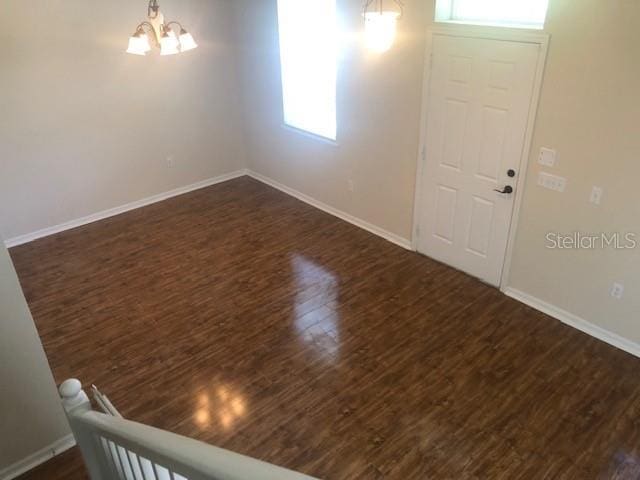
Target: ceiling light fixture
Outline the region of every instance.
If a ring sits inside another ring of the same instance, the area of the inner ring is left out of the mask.
[[[403,4],[401,0],[389,0],[397,5],[397,9],[384,9],[384,0],[367,0],[364,7],[363,14],[365,21],[365,42],[368,48],[378,53],[382,53],[390,49],[394,42],[396,34],[396,23],[403,13]]]
[[[159,47],[161,55],[170,55],[194,49],[197,45],[191,34],[186,31],[179,22],[173,21],[164,23],[164,16],[159,10],[158,0],[149,0],[148,9],[148,21],[143,21],[137,26],[134,34],[130,37],[128,47],[126,51],[128,53],[138,55],[144,55],[152,49],[149,40],[150,35],[153,38],[155,45]],[[179,26],[179,36],[177,36],[172,26]]]

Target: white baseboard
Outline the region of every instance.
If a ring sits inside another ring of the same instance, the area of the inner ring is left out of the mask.
[[[98,212],[93,214],[30,233],[11,238],[5,241],[6,248],[9,248],[26,243],[44,237],[91,223],[170,198],[219,183],[248,174],[244,168],[236,171],[211,178],[148,197],[116,207]]]
[[[311,197],[261,174],[251,170],[247,170],[247,175],[259,181],[275,188],[304,202],[369,232],[385,239],[408,250],[412,250],[411,241],[407,239],[365,221],[331,206],[317,200]]]
[[[55,456],[63,452],[76,445],[73,435],[70,434],[56,441],[44,448],[5,468],[0,471],[0,480],[11,480],[28,471],[49,460]]]
[[[233,172],[208,179],[189,185],[155,195],[76,219],[29,233],[11,238],[4,242],[7,248],[17,246],[41,238],[75,228],[155,203],[176,196],[242,176],[248,175],[255,179],[273,187],[319,209],[370,232],[406,249],[412,250],[411,241],[326,204],[263,175],[247,169],[241,169]]]
[[[506,295],[519,301],[556,319],[591,336],[596,338],[635,356],[640,358],[640,345],[594,324],[578,316],[514,288],[508,287],[502,291]]]

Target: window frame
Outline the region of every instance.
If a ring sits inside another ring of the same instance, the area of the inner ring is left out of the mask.
[[[544,18],[542,23],[527,23],[503,21],[486,21],[471,19],[462,19],[454,17],[455,6],[456,0],[435,0],[435,10],[434,21],[438,23],[460,25],[466,25],[481,26],[501,28],[510,28],[524,30],[535,30],[537,31],[544,30],[547,19],[548,9],[548,3]]]

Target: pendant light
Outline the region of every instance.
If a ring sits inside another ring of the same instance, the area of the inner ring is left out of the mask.
[[[390,49],[394,42],[396,34],[396,22],[402,16],[403,10],[403,3],[399,0],[389,0],[388,3],[395,4],[397,8],[385,9],[384,4],[384,0],[367,0],[363,12],[363,16],[365,20],[365,45],[371,50],[378,53],[382,53]]]
[[[143,21],[137,26],[134,34],[130,37],[128,47],[126,51],[128,53],[138,55],[144,55],[152,49],[149,41],[149,37],[153,38],[154,44],[160,48],[160,54],[164,56],[183,52],[194,49],[197,45],[191,34],[186,31],[179,22],[173,21],[165,23],[163,14],[159,10],[158,0],[149,0],[148,9],[148,21]],[[172,26],[179,26],[179,36],[177,36]]]

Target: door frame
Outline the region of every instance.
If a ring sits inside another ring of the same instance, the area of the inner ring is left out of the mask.
[[[532,43],[540,46],[529,109],[516,189],[514,203],[508,235],[508,239],[499,287],[502,292],[506,289],[509,277],[515,239],[518,228],[521,207],[532,144],[534,130],[547,56],[550,36],[542,31],[513,28],[440,23],[430,26],[427,30],[423,77],[420,127],[413,214],[413,221],[411,235],[411,248],[417,252],[418,245],[420,210],[422,195],[422,180],[426,159],[426,138],[429,92],[431,76],[431,63],[434,35],[442,35],[472,38],[509,41],[523,43]]]

